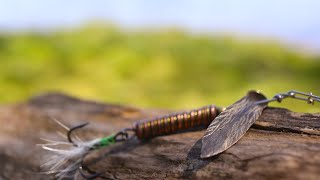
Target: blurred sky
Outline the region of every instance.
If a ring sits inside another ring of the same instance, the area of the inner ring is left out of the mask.
[[[168,26],[181,27],[191,31],[209,32],[213,31],[224,32],[234,32],[247,35],[274,37],[290,42],[300,43],[312,46],[314,48],[320,49],[320,0],[270,0],[266,1],[256,0],[178,0],[163,0],[159,1],[143,0],[85,0],[87,1],[76,0],[0,0],[0,31],[6,31],[32,29],[53,29],[63,27],[70,27],[83,24],[92,20],[103,20],[127,27],[157,27]]]

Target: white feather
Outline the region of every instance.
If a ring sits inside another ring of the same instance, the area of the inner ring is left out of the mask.
[[[76,177],[77,170],[81,165],[82,158],[88,153],[90,149],[100,141],[100,139],[97,139],[86,142],[77,142],[75,147],[73,143],[57,141],[47,139],[43,139],[49,143],[45,144],[40,144],[40,146],[48,152],[47,158],[41,166],[46,169],[45,174],[56,174],[55,176],[60,179],[67,177]]]
[[[41,147],[48,152],[41,167],[45,169],[44,174],[55,174],[56,179],[61,179],[69,177],[73,177],[74,178],[78,177],[78,170],[81,165],[82,159],[90,150],[95,145],[101,140],[99,139],[95,139],[87,142],[83,142],[78,136],[74,135],[75,139],[74,140],[74,144],[69,142],[63,141],[59,141],[42,138],[41,139],[47,143],[41,144],[37,144]],[[59,125],[64,129],[68,131],[71,129],[55,118],[51,118]],[[61,135],[65,138],[67,136],[60,132],[57,133]]]

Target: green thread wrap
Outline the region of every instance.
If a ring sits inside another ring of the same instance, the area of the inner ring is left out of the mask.
[[[99,148],[102,147],[100,148],[105,147],[106,147],[108,146],[116,143],[115,139],[115,135],[114,134],[106,137],[101,138],[101,140],[99,142]]]

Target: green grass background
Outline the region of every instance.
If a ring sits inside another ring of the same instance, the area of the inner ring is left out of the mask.
[[[315,55],[309,55],[300,51],[287,48],[273,41],[261,41],[250,39],[187,33],[175,29],[128,31],[105,25],[89,25],[76,28],[51,32],[27,32],[5,33],[0,34],[0,104],[6,104],[24,100],[34,95],[50,91],[61,91],[78,97],[107,102],[150,108],[169,108],[173,109],[192,108],[208,104],[215,104],[223,106],[229,105],[246,94],[249,89],[260,89],[266,96],[270,97],[277,93],[293,89],[320,94],[320,57]],[[280,105],[295,111],[319,112],[319,104],[311,106],[303,102],[288,100]],[[280,106],[276,102],[272,106]]]

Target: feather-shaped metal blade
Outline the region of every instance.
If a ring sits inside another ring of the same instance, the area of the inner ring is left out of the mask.
[[[249,91],[246,96],[241,99],[227,108],[217,117],[211,123],[207,129],[203,138],[202,137],[202,141],[201,158],[207,158],[223,152],[234,144],[244,135],[254,122],[258,119],[261,114],[263,110],[267,105],[267,103],[259,104],[255,103],[258,101],[264,100],[267,98],[258,91]]]

